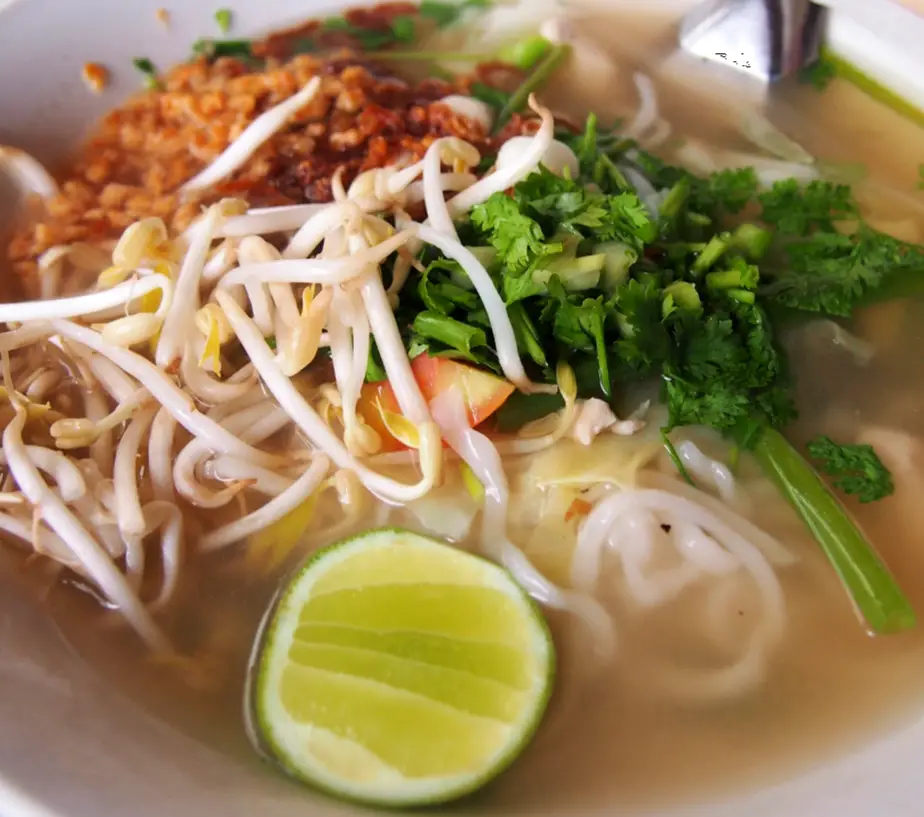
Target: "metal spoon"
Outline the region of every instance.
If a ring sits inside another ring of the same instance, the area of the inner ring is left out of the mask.
[[[711,0],[697,7],[684,18],[680,32],[680,47],[694,55],[743,71],[767,83],[772,83],[799,70],[817,59],[824,32],[827,9],[809,0]]]

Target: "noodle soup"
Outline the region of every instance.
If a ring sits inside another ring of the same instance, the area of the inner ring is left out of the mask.
[[[562,335],[541,351],[560,356],[541,368],[510,332],[518,364],[505,355],[504,330],[457,243],[470,248],[490,287],[500,274],[485,252],[489,228],[473,236],[469,221],[490,196],[529,182],[528,170],[499,183],[481,200],[478,189],[536,150],[555,113],[563,151],[540,153],[550,175],[588,172],[577,140],[588,111],[596,114],[601,137],[618,117],[612,146],[627,134],[646,152],[701,176],[752,165],[764,187],[794,175],[803,186],[817,178],[851,179],[863,225],[915,246],[922,238],[914,183],[919,129],[837,79],[823,93],[793,83],[757,118],[750,100],[711,97],[691,66],[638,56],[658,54],[672,34],[664,21],[588,16],[571,21],[567,34],[541,29],[572,48],[531,107],[524,105],[492,137],[483,108],[438,101],[474,92],[470,81],[442,86],[419,61],[297,56],[287,69],[271,66],[236,68],[231,61],[167,75],[161,105],[176,92],[205,105],[196,83],[234,83],[277,70],[259,102],[267,117],[316,75],[335,75],[340,86],[305,93],[298,125],[263,137],[244,161],[220,173],[247,128],[185,156],[182,183],[208,168],[193,208],[169,186],[149,205],[166,211],[130,215],[125,201],[113,208],[134,223],[143,215],[163,222],[93,240],[85,213],[60,217],[89,247],[62,261],[58,291],[36,290],[49,270],[17,233],[12,260],[32,289],[58,312],[10,326],[7,336],[35,329],[30,343],[13,343],[7,376],[26,399],[20,411],[55,413],[54,424],[28,415],[19,438],[60,499],[103,547],[138,606],[128,628],[99,602],[127,610],[102,579],[82,562],[66,528],[45,514],[39,534],[10,498],[5,531],[29,546],[22,579],[47,596],[47,607],[74,648],[117,688],[169,723],[229,755],[252,762],[240,711],[256,629],[278,590],[311,552],[359,532],[395,526],[437,537],[502,562],[542,602],[559,652],[559,681],[549,714],[524,757],[478,801],[480,809],[546,812],[701,800],[764,785],[807,769],[895,725],[917,707],[924,644],[917,629],[872,636],[801,514],[781,493],[766,465],[728,430],[676,422],[676,406],[662,405],[669,373],[644,377],[613,372],[614,394],[603,396],[579,384],[582,363],[596,375],[596,349],[562,351]],[[809,320],[779,321],[768,304],[791,370],[797,418],[785,425],[786,436],[800,450],[821,433],[841,444],[870,444],[890,471],[895,491],[874,503],[842,498],[914,609],[924,601],[913,538],[920,476],[921,420],[914,399],[919,298],[857,306],[850,320],[814,313]],[[666,244],[692,243],[685,235],[653,238],[606,291],[603,264],[616,263],[585,224],[572,227],[584,242],[529,297],[550,298],[548,280],[606,255],[591,286],[567,291],[618,298],[618,287],[668,265]],[[407,336],[445,292],[467,303],[476,293],[487,320],[460,310],[451,314],[470,329],[492,333],[461,352],[447,334]],[[618,154],[628,193],[663,220],[670,192],[645,162]],[[111,293],[132,282],[161,299],[124,317],[139,289],[78,312],[65,310],[67,298],[85,291]],[[444,260],[456,288],[426,295],[422,306],[395,283],[402,274],[422,291],[428,285],[419,268]],[[515,400],[559,391],[565,399],[511,430],[503,426]],[[404,118],[399,140],[385,127],[351,147],[353,117]],[[454,424],[434,382],[465,382],[466,402]],[[33,448],[60,451],[77,463],[87,495],[67,501],[68,465]],[[477,80],[499,91],[513,91],[530,70],[494,69]],[[774,156],[765,149],[783,131],[814,163]],[[427,35],[442,49],[465,49],[472,32],[450,28]],[[500,483],[458,439],[499,452]],[[182,293],[183,269],[197,266],[188,306],[159,308]],[[383,303],[403,339],[397,363],[382,324]],[[593,37],[603,26],[632,28],[631,46]],[[266,525],[242,523],[307,487]],[[381,266],[380,291],[371,294],[354,270]],[[543,240],[564,245],[569,237],[537,216]],[[199,413],[190,424],[172,389],[184,390]],[[753,199],[726,229],[758,220]],[[4,494],[28,493],[14,467]],[[143,166],[117,183],[151,184]],[[187,342],[162,346],[177,325]],[[489,504],[504,495],[500,527]],[[128,501],[117,477],[136,482]],[[86,174],[94,144],[75,167]],[[111,349],[131,350],[149,369]],[[640,122],[647,96],[658,106]],[[7,428],[20,415],[3,405]],[[607,331],[631,339],[625,323]]]

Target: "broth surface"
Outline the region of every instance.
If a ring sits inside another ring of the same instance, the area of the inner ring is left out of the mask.
[[[641,615],[612,602],[621,643],[615,665],[595,668],[582,633],[567,619],[551,617],[560,656],[560,679],[554,703],[534,745],[514,768],[479,798],[485,811],[542,813],[632,805],[654,805],[705,799],[779,781],[847,750],[917,714],[924,699],[924,632],[872,639],[861,627],[834,573],[787,504],[746,468],[744,484],[751,492],[757,522],[798,554],[799,564],[779,571],[788,606],[788,633],[770,664],[767,680],[757,692],[730,703],[691,705],[670,703],[646,687],[654,649],[684,650],[682,621],[702,614],[702,603],[692,592],[655,614]],[[73,647],[110,682],[157,716],[241,762],[257,763],[244,734],[240,714],[243,685],[253,634],[284,573],[324,541],[306,541],[283,569],[260,575],[239,551],[191,561],[164,625],[179,644],[208,644],[207,653],[191,671],[199,686],[181,683],[175,670],[152,662],[130,632],[117,623],[107,627],[93,598],[66,588],[52,590],[47,603]],[[924,487],[924,420],[918,406],[924,375],[919,351],[924,340],[924,303],[904,302],[876,306],[859,315],[851,330],[873,345],[875,356],[863,366],[821,331],[797,329],[788,337],[802,415],[792,431],[799,440],[819,431],[852,442],[875,428],[895,433],[879,452],[896,477],[896,495],[872,506],[850,506],[920,613],[924,613],[924,558],[916,535],[924,519],[919,498]],[[858,191],[879,227],[908,231],[898,237],[919,241],[924,233],[924,201],[914,187],[924,142],[919,128],[838,79],[823,93],[797,85],[784,90],[771,107],[773,120],[815,155],[830,162],[864,162],[870,178]],[[615,44],[610,49],[622,67],[619,87],[569,107],[574,76],[560,78],[548,96],[562,110],[577,117],[592,109],[602,118],[632,113],[637,102],[629,68],[634,64],[659,79],[658,63],[672,43],[673,32],[664,22],[606,18],[586,20],[586,31],[607,30],[632,43],[631,55]],[[708,98],[694,70],[687,85],[674,72],[658,81],[661,110],[679,136],[697,137],[710,145],[748,151],[747,143],[734,133],[734,105],[748,110],[747,100]],[[394,511],[387,522],[420,527],[406,511]],[[372,508],[361,527],[379,524]],[[749,613],[745,597],[738,613],[744,620]],[[723,450],[714,437],[703,437],[717,451]]]

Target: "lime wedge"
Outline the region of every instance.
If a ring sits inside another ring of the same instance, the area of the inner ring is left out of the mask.
[[[374,530],[330,547],[313,557],[282,594],[256,646],[249,696],[253,726],[261,747],[292,776],[335,795],[360,802],[391,807],[442,803],[472,792],[505,769],[529,742],[546,708],[554,676],[554,646],[540,611],[506,571],[484,560],[407,530]]]

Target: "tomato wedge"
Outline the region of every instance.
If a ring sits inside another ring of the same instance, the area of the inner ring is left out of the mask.
[[[504,379],[464,363],[449,359],[422,354],[416,357],[411,364],[415,379],[424,397],[428,403],[453,386],[457,386],[463,394],[470,424],[477,426],[498,410],[513,392],[515,387]],[[382,437],[382,451],[395,451],[405,447],[389,433],[377,406],[400,415],[400,408],[390,385],[386,380],[378,383],[367,383],[363,387],[357,407],[358,412],[365,422]]]

